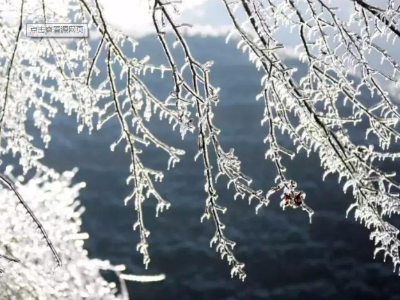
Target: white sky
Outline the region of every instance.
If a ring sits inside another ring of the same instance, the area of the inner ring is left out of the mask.
[[[105,16],[109,22],[128,34],[136,38],[142,37],[146,35],[154,33],[154,29],[149,8],[149,0],[100,0],[104,8]],[[223,35],[227,33],[230,26],[229,20],[223,6],[223,2],[219,0],[183,0],[181,7],[181,15],[180,20],[184,23],[189,23],[194,26],[191,30],[193,34],[197,33],[205,35]]]
[[[188,30],[187,34],[200,34],[204,36],[226,36],[232,27],[231,22],[225,8],[222,0],[182,0],[180,20],[183,23],[188,23],[192,25],[192,28]],[[139,38],[154,33],[149,6],[149,0],[100,0],[104,8],[104,14],[109,22],[127,34],[135,38]],[[330,0],[332,6],[340,7],[341,11],[340,16],[347,17],[352,11],[350,0]],[[281,42],[288,46],[296,45],[297,40],[293,40],[292,35],[285,30],[277,36]]]

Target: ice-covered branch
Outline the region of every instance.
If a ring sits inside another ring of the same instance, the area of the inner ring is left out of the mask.
[[[398,230],[385,220],[394,213],[399,213],[399,184],[394,180],[395,173],[384,172],[373,162],[377,159],[397,158],[399,154],[388,151],[390,143],[398,141],[399,135],[396,126],[399,119],[398,109],[381,83],[382,79],[396,82],[399,70],[397,60],[389,54],[379,37],[387,37],[387,33],[380,27],[379,23],[392,31],[397,25],[397,17],[392,1],[388,1],[388,11],[392,17],[388,23],[388,18],[371,19],[367,14],[372,14],[376,18],[377,9],[364,5],[364,1],[354,1],[355,11],[350,21],[342,21],[335,8],[331,7],[324,0],[301,0],[269,1],[265,6],[260,0],[225,1],[227,10],[242,41],[239,46],[249,53],[249,59],[265,72],[263,80],[264,91],[259,95],[265,99],[265,119],[269,124],[270,132],[266,140],[270,145],[267,158],[271,158],[276,164],[278,172],[278,181],[285,181],[280,163],[280,152],[295,156],[294,152],[284,150],[278,145],[274,132],[276,128],[287,131],[294,143],[301,149],[313,150],[319,153],[322,165],[326,171],[324,177],[330,173],[337,173],[340,179],[345,178],[344,191],[351,187],[356,201],[349,209],[355,208],[355,216],[371,230],[371,238],[375,241],[377,252],[383,251],[385,256],[391,257],[395,267],[400,263],[399,252]],[[307,73],[298,82],[294,78],[294,70],[288,68],[280,58],[279,49],[283,47],[275,36],[279,26],[294,28],[298,34],[299,45],[297,49],[299,57],[307,66]],[[365,129],[366,135],[373,133],[378,137],[382,151],[375,151],[372,142],[366,147],[355,143],[349,133],[349,126],[361,123],[367,119],[370,125]],[[284,190],[282,205],[302,200],[301,192],[288,194]],[[248,17],[248,23],[243,25],[238,22],[234,10],[240,7]],[[368,106],[365,102],[365,90],[378,97],[378,103]],[[393,75],[388,74],[383,67],[375,66],[373,62],[376,56],[393,71]],[[271,190],[270,194],[283,187],[282,183]],[[356,29],[360,24],[364,25],[358,33]],[[346,109],[345,104],[350,102],[350,109]]]
[[[129,298],[125,281],[139,281],[146,282],[163,280],[165,275],[145,276],[137,276],[125,274],[126,270],[124,265],[113,265],[108,261],[89,258],[84,246],[85,240],[89,238],[88,233],[81,232],[82,216],[84,209],[77,198],[80,190],[84,187],[85,183],[71,184],[76,170],[71,171],[60,174],[45,167],[35,171],[35,175],[26,181],[8,166],[5,174],[20,192],[20,197],[26,199],[25,205],[30,207],[37,213],[37,218],[43,220],[43,225],[49,229],[49,236],[54,242],[54,246],[58,249],[62,249],[60,256],[65,263],[55,272],[50,272],[53,268],[52,258],[49,254],[47,241],[43,242],[41,238],[41,234],[24,215],[24,210],[15,210],[14,205],[8,205],[15,199],[15,193],[7,187],[0,186],[0,237],[0,269],[4,269],[0,282],[0,298],[13,300],[56,299],[81,299],[128,300]],[[108,283],[101,275],[101,271],[115,272],[119,283],[119,289],[115,282]]]
[[[232,251],[235,243],[227,239],[224,232],[225,226],[220,219],[220,212],[224,213],[227,209],[217,204],[218,193],[214,187],[214,183],[220,175],[227,176],[229,181],[228,185],[233,184],[236,191],[235,198],[238,194],[243,198],[248,195],[249,201],[255,197],[259,202],[257,208],[268,205],[268,201],[261,190],[255,191],[250,187],[251,179],[242,173],[240,169],[240,162],[232,150],[225,152],[218,138],[220,131],[213,123],[213,107],[218,101],[218,89],[210,85],[209,74],[212,62],[200,63],[192,55],[188,43],[180,31],[180,26],[174,18],[178,10],[176,4],[158,0],[154,0],[153,22],[166,57],[170,65],[174,82],[174,92],[172,96],[180,114],[187,116],[186,120],[191,124],[189,108],[193,106],[196,112],[198,131],[198,152],[195,158],[202,157],[204,167],[205,185],[205,191],[207,195],[205,212],[201,219],[212,217],[216,229],[215,234],[211,242],[211,246],[216,242],[216,250],[221,254],[222,258],[226,257],[232,268],[231,272],[232,276],[237,275],[243,280],[246,276],[243,269],[245,265],[238,261]],[[176,39],[174,46],[181,46],[185,60],[184,64],[180,69],[165,38],[167,25],[171,27]],[[210,157],[210,150],[215,152],[219,174],[213,175],[213,164]],[[190,82],[185,81],[184,76],[185,69],[188,69]]]
[[[18,200],[19,204],[21,204],[26,212],[27,212],[29,216],[33,221],[35,225],[40,232],[46,242],[47,246],[48,246],[53,254],[54,258],[56,261],[58,267],[61,267],[62,263],[61,259],[56,250],[47,233],[45,229],[39,220],[18,191],[10,179],[9,179],[5,176],[6,175],[0,174],[0,182],[6,186],[8,188],[14,193]],[[16,259],[13,260],[5,256],[3,257],[11,261],[19,261]]]
[[[139,230],[138,250],[146,267],[150,261],[147,238],[149,234],[143,215],[143,202],[150,198],[156,198],[156,216],[170,205],[162,196],[155,183],[162,180],[164,173],[147,167],[142,153],[152,146],[168,156],[167,169],[173,167],[184,153],[157,137],[149,125],[155,115],[171,124],[172,129],[178,127],[182,138],[195,131],[198,149],[195,159],[200,158],[204,167],[205,210],[201,219],[212,219],[216,231],[210,243],[232,267],[231,274],[245,279],[244,265],[236,257],[233,251],[235,243],[227,238],[222,215],[228,209],[219,205],[216,181],[222,176],[235,191],[235,196],[257,201],[256,210],[267,205],[275,193],[280,192],[281,208],[302,208],[311,217],[314,212],[305,202],[306,193],[297,188],[300,184],[287,176],[287,158],[294,159],[299,151],[316,152],[325,171],[323,178],[332,172],[344,181],[344,191],[351,189],[355,200],[349,210],[354,209],[355,217],[371,229],[371,238],[376,242],[376,251],[392,258],[395,268],[400,263],[398,229],[388,222],[390,215],[400,213],[400,187],[394,172],[387,172],[378,162],[382,160],[397,160],[400,156],[391,146],[400,139],[398,128],[400,113],[392,95],[387,92],[387,83],[399,85],[400,67],[398,59],[389,48],[388,43],[398,46],[400,11],[394,0],[387,0],[374,5],[364,0],[348,0],[353,10],[350,18],[344,18],[329,0],[221,0],[234,26],[232,33],[240,37],[238,45],[263,74],[262,89],[256,99],[263,99],[265,108],[261,124],[269,126],[264,142],[269,146],[264,156],[275,165],[276,183],[266,194],[251,187],[252,179],[243,172],[241,162],[233,149],[227,149],[220,139],[221,132],[214,122],[215,107],[219,101],[219,88],[213,86],[210,77],[213,61],[199,62],[192,53],[190,42],[184,35],[184,30],[189,24],[179,22],[180,1],[149,0],[149,7],[155,31],[168,66],[152,64],[149,57],[137,57],[134,51],[139,43],[110,25],[99,0],[23,0],[11,3],[12,13],[5,18],[0,8],[0,161],[6,153],[17,157],[25,176],[30,171],[40,172],[39,177],[50,182],[57,180],[60,175],[42,165],[41,159],[51,139],[50,125],[59,108],[77,117],[78,131],[100,129],[110,123],[118,128],[119,134],[110,146],[111,151],[122,145],[130,160],[127,184],[132,186],[130,195],[126,197],[125,204],[132,200],[137,219],[133,227]],[[28,21],[40,23],[81,22],[89,23],[91,32],[100,36],[97,40],[78,39],[74,40],[32,39],[22,35],[23,24]],[[61,242],[51,240],[55,233],[42,226],[36,214],[19,194],[19,186],[14,187],[11,181],[0,174],[0,179],[17,197],[57,262],[61,261],[55,249]],[[149,72],[158,72],[163,79],[165,74],[173,80],[172,92],[163,99],[157,98],[142,78]],[[281,58],[285,45],[278,34],[282,29],[291,32],[297,45],[294,54],[307,70],[302,74]],[[27,262],[19,252],[7,248],[0,256],[0,262],[20,262],[17,268],[23,268]],[[38,129],[42,143],[35,141],[29,130],[30,121]],[[351,134],[356,126],[367,138],[361,143]],[[293,147],[284,145],[281,135],[286,135],[293,141]],[[28,290],[36,298],[36,287]],[[120,275],[121,269],[108,266]],[[169,41],[167,34],[173,35],[174,41]],[[4,286],[6,293],[13,289],[8,286]],[[66,256],[60,247],[60,258]],[[131,278],[121,274],[120,279]]]

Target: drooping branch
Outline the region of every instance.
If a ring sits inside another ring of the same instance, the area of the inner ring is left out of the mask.
[[[218,90],[210,84],[209,73],[212,62],[200,63],[191,55],[190,47],[180,31],[180,25],[175,21],[173,13],[175,9],[174,3],[164,2],[160,0],[155,0],[153,10],[153,22],[166,57],[170,65],[174,82],[174,90],[173,97],[179,110],[184,111],[184,115],[189,115],[187,111],[188,106],[195,107],[198,129],[198,143],[199,151],[195,158],[202,157],[204,167],[205,185],[205,191],[207,195],[205,212],[202,218],[213,219],[216,230],[210,245],[217,243],[216,250],[221,253],[223,259],[226,255],[228,262],[232,265],[231,276],[238,275],[242,280],[246,276],[243,269],[245,265],[238,261],[232,251],[235,243],[227,239],[224,232],[225,226],[222,222],[219,213],[224,213],[227,209],[217,204],[218,195],[213,182],[222,175],[227,176],[230,182],[234,185],[236,192],[235,197],[240,195],[243,199],[247,194],[249,201],[255,197],[259,202],[257,209],[268,204],[261,190],[257,191],[250,188],[251,179],[240,171],[240,162],[232,149],[226,154],[218,138],[220,131],[213,123],[213,107],[218,101]],[[165,23],[169,24],[176,39],[176,44],[180,46],[184,54],[185,62],[179,70],[172,53],[165,38]],[[216,154],[219,173],[214,175],[212,169],[212,163],[210,157],[210,148]],[[186,81],[183,73],[187,67],[189,71],[190,82]]]
[[[233,12],[233,6],[239,4],[225,0],[225,4],[237,32],[246,46],[251,60],[261,67],[266,74],[263,80],[264,90],[260,96],[265,97],[266,109],[265,120],[269,121],[270,131],[277,127],[288,131],[294,142],[304,148],[314,149],[319,153],[322,165],[326,170],[324,177],[330,173],[337,173],[340,178],[346,178],[344,190],[353,187],[353,194],[356,201],[349,209],[356,208],[355,217],[372,229],[371,236],[377,245],[376,252],[381,251],[392,258],[395,268],[400,262],[398,250],[400,243],[397,237],[399,231],[384,219],[392,214],[399,212],[399,204],[398,193],[400,186],[393,178],[394,174],[382,171],[372,162],[376,159],[397,158],[397,153],[373,151],[373,146],[365,147],[353,143],[346,127],[350,124],[356,125],[363,118],[369,119],[370,125],[366,132],[373,132],[379,139],[382,149],[388,148],[392,140],[397,141],[399,134],[395,128],[399,117],[397,108],[374,77],[378,75],[389,79],[383,72],[373,68],[364,54],[365,48],[373,50],[394,68],[394,73],[398,72],[398,63],[381,47],[373,43],[370,32],[362,36],[352,30],[347,23],[340,21],[332,9],[321,1],[301,0],[308,8],[305,13],[298,2],[287,0],[275,5],[269,0],[270,7],[265,8],[259,0],[241,0],[240,4],[247,15],[254,38],[238,23]],[[289,24],[298,30],[301,51],[300,58],[308,65],[308,72],[297,84],[292,74],[279,57],[279,52],[269,50],[278,48],[280,44],[273,36],[279,25],[280,17],[285,19],[283,26]],[[367,87],[371,92],[375,91],[383,99],[379,104],[368,108],[359,99],[361,87]],[[361,74],[361,84],[354,88],[354,81],[348,77],[348,57]],[[343,109],[339,110],[338,99],[342,96],[353,105],[353,117],[343,117]],[[293,113],[297,120],[296,135],[291,132],[292,122],[282,114],[282,110]],[[339,46],[334,46],[326,30],[338,30]],[[273,154],[277,148],[276,141],[270,133],[267,139],[271,146],[269,153]],[[293,198],[284,191],[283,204]],[[344,45],[347,51],[340,56],[339,47]],[[322,11],[327,12],[332,20],[326,20]],[[317,102],[322,102],[324,109],[317,108]],[[317,11],[316,2],[321,4],[321,11]],[[272,107],[275,107],[277,118],[273,116]],[[282,177],[278,164],[277,168],[280,181]],[[268,157],[276,161],[276,154]],[[274,193],[278,188],[273,188],[269,194]]]
[[[394,18],[390,19],[386,16],[386,14],[385,10],[378,7],[372,5],[362,0],[348,0],[355,3],[364,9],[369,13],[371,14],[384,24],[396,35],[400,38],[400,30],[396,27],[398,19]],[[400,13],[397,8],[396,14],[397,12],[397,16],[400,16]],[[390,12],[390,5],[387,10],[387,12]],[[394,6],[394,1],[389,1],[390,4],[391,2]]]

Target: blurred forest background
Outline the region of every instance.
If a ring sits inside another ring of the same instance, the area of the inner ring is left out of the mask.
[[[76,182],[85,181],[87,185],[80,197],[86,209],[83,219],[83,228],[91,237],[86,244],[91,257],[108,259],[114,264],[127,264],[127,273],[144,274],[166,273],[166,281],[150,284],[128,283],[132,299],[211,299],[215,300],[234,299],[317,299],[380,299],[391,300],[400,299],[399,277],[392,272],[392,263],[382,263],[382,256],[373,261],[373,243],[368,240],[369,231],[352,218],[345,219],[345,212],[352,200],[351,194],[344,195],[335,176],[328,177],[324,183],[321,179],[323,171],[315,154],[308,159],[304,153],[288,163],[288,177],[295,179],[307,195],[307,203],[316,211],[311,225],[306,213],[299,210],[281,211],[278,194],[267,208],[254,215],[254,206],[249,206],[246,200],[233,200],[233,191],[225,190],[226,181],[222,180],[217,184],[222,185],[220,202],[230,208],[224,216],[230,237],[237,242],[236,250],[239,259],[246,263],[247,278],[245,282],[230,278],[227,266],[209,246],[209,238],[214,231],[210,222],[199,223],[204,209],[204,194],[201,163],[192,161],[196,151],[196,136],[188,134],[184,140],[163,121],[151,125],[151,130],[169,144],[187,151],[181,162],[157,185],[173,206],[156,219],[152,200],[145,202],[145,215],[149,229],[152,259],[148,271],[144,270],[141,255],[135,249],[139,237],[132,230],[133,210],[124,206],[123,200],[130,191],[125,182],[128,172],[129,159],[123,152],[123,147],[117,147],[114,154],[108,148],[120,132],[116,120],[105,125],[99,132],[77,134],[75,119],[59,113],[52,126],[54,137],[46,153],[44,163],[61,171],[79,166]],[[188,39],[195,55],[200,61],[215,60],[211,77],[215,85],[221,87],[221,101],[216,110],[216,125],[223,130],[220,138],[227,147],[234,147],[243,165],[243,171],[254,179],[252,187],[266,190],[273,185],[275,170],[271,162],[263,161],[266,145],[262,143],[268,129],[260,126],[264,105],[254,100],[260,89],[260,75],[236,47],[236,41],[226,44],[223,37],[197,37]],[[150,55],[154,63],[164,63],[164,56],[155,36],[141,37],[137,52],[138,57]],[[160,99],[169,92],[172,82],[157,75],[148,74],[144,80]],[[166,157],[150,147],[143,156],[148,167],[166,168]],[[298,67],[300,74],[302,66],[288,56],[287,63]],[[400,170],[399,163],[392,165],[396,170]],[[364,135],[360,134],[358,142],[362,143]]]

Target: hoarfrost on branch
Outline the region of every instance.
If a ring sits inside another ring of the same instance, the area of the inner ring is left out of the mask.
[[[353,9],[350,19],[344,17],[331,0],[221,0],[232,23],[232,31],[228,37],[238,38],[238,46],[264,75],[257,100],[262,98],[265,108],[261,125],[266,124],[266,159],[275,163],[276,185],[264,191],[250,187],[252,179],[242,172],[240,159],[220,141],[221,131],[214,122],[214,110],[219,100],[219,88],[213,86],[210,77],[213,61],[197,61],[183,32],[189,24],[181,23],[179,18],[181,1],[149,0],[149,9],[155,33],[168,65],[153,65],[149,57],[134,57],[137,41],[119,31],[107,22],[103,9],[98,0],[29,0],[13,1],[1,0],[0,19],[0,87],[0,153],[17,156],[24,173],[34,170],[50,181],[59,176],[41,163],[44,153],[27,130],[28,115],[32,114],[44,146],[48,146],[51,140],[50,125],[61,104],[67,114],[76,116],[79,133],[86,128],[91,133],[113,119],[119,124],[120,134],[109,148],[123,147],[130,159],[128,183],[133,189],[125,199],[126,206],[131,203],[136,214],[133,229],[139,232],[138,250],[143,256],[143,263],[147,267],[150,262],[148,235],[142,210],[143,202],[150,198],[156,199],[156,216],[171,206],[158,189],[156,182],[163,180],[164,172],[148,168],[142,160],[142,154],[150,144],[168,154],[167,170],[174,166],[186,152],[169,145],[151,132],[148,125],[156,115],[178,129],[183,139],[188,133],[197,135],[198,154],[194,157],[203,164],[205,209],[200,221],[211,219],[215,230],[210,244],[230,264],[232,276],[245,277],[244,264],[234,254],[235,242],[229,240],[222,216],[228,209],[218,203],[219,193],[215,184],[219,177],[224,178],[240,197],[256,201],[255,211],[269,204],[274,194],[279,193],[282,208],[302,208],[311,217],[315,212],[305,203],[306,193],[300,189],[302,183],[287,177],[283,157],[295,158],[299,151],[316,152],[325,171],[323,177],[334,173],[343,184],[344,193],[350,189],[355,199],[347,213],[353,212],[356,219],[370,229],[377,251],[391,258],[395,269],[400,262],[398,229],[389,223],[390,216],[399,212],[399,185],[395,179],[395,173],[384,171],[377,162],[383,160],[397,160],[400,154],[392,150],[400,137],[397,126],[400,115],[392,97],[387,91],[387,83],[397,84],[400,77],[398,60],[390,51],[392,44],[398,48],[400,7],[394,0],[379,1],[347,0]],[[89,23],[92,32],[99,36],[95,48],[85,39],[62,40],[43,38],[39,39],[27,38],[23,33],[24,24],[28,21],[37,23],[72,22]],[[42,215],[45,211],[36,205],[31,209],[27,205],[28,218],[36,224],[57,264],[62,264],[56,249],[63,255],[65,248],[55,233],[58,227],[54,225],[45,229],[35,215],[35,209]],[[174,80],[170,93],[162,99],[157,98],[142,80],[147,72],[158,72],[162,78],[169,76]],[[285,45],[277,33],[286,29],[298,43],[294,54],[307,70],[302,76],[284,60]],[[365,127],[365,142],[357,145],[351,131],[357,124]],[[29,258],[0,254],[0,260],[29,263]],[[293,150],[281,146],[282,133],[293,141]],[[3,182],[18,196],[17,190],[5,176]],[[129,44],[132,50],[128,54],[123,44]],[[166,36],[174,36],[173,44]],[[61,205],[58,199],[52,205]],[[58,214],[53,207],[50,213]]]

